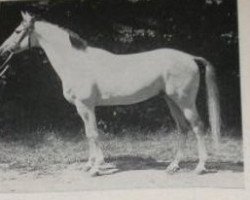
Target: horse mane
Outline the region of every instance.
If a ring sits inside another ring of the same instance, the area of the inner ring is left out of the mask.
[[[87,44],[86,40],[82,39],[78,34],[70,30],[66,29],[66,30],[69,34],[70,44],[71,42],[72,47],[73,47],[79,50],[85,50],[87,48]]]
[[[74,48],[78,50],[86,50],[86,49],[88,45],[87,46],[87,41],[83,39],[79,36],[80,35],[67,28],[60,26],[56,24],[53,24],[55,26],[65,31],[69,34],[69,39],[72,46]],[[51,24],[53,23],[51,23],[45,20],[36,20],[38,21],[47,22],[45,23]]]

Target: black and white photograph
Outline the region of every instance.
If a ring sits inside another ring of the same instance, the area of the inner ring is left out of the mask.
[[[35,0],[31,1],[0,1],[0,193],[71,192],[116,190],[190,188],[245,189],[242,111],[241,73],[239,43],[239,21],[237,0],[56,0]]]

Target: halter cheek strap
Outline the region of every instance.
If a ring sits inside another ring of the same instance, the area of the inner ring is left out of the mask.
[[[31,48],[31,38],[29,33],[28,38],[28,47],[30,51]]]
[[[32,23],[29,27],[27,32],[28,36],[28,48],[31,49],[31,33],[33,32],[34,28],[34,22],[32,22]]]
[[[30,50],[31,46],[31,36],[30,36],[32,32],[34,29],[34,24],[35,23],[31,22],[31,25],[30,25],[23,29],[26,29],[23,34],[20,38],[18,42],[17,41],[17,46],[19,46],[23,39],[28,35],[28,46]]]

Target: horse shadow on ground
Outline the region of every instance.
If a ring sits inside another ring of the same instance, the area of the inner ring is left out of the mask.
[[[144,158],[137,156],[118,156],[120,157],[111,158],[107,159],[107,163],[108,162],[114,163],[119,170],[117,173],[124,171],[139,170],[165,170],[170,163],[171,162],[163,161],[158,161],[152,158]],[[206,163],[206,166],[208,170],[212,173],[216,173],[218,171],[224,171],[239,172],[243,172],[244,170],[244,166],[243,162],[236,162],[224,161],[226,162],[218,161],[211,161]],[[193,171],[198,163],[198,161],[184,161],[179,163],[181,171]]]

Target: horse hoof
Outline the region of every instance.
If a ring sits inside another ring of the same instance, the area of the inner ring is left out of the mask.
[[[169,174],[173,174],[180,170],[180,169],[179,165],[169,165],[171,166],[167,167],[166,172]]]
[[[103,170],[99,170],[98,173],[98,175],[110,175],[115,173],[119,171],[119,169],[115,168],[113,169]]]
[[[209,173],[217,173],[218,171],[217,170],[209,169],[209,170],[205,168],[201,169],[195,169],[195,173],[198,175],[201,175]]]
[[[98,167],[100,170],[112,169],[116,169],[116,165],[111,163],[105,163],[101,165]]]
[[[92,168],[89,173],[90,173],[90,176],[93,177],[106,175],[110,175],[116,173],[118,170],[119,172],[119,170],[115,168],[113,169],[104,170],[98,169],[94,169]]]
[[[195,174],[200,175],[207,174],[208,172],[209,171],[205,168],[197,168],[194,170]]]
[[[88,164],[86,164],[83,168],[84,171],[86,172],[90,170],[92,166],[91,166]]]
[[[95,169],[91,168],[93,169],[90,169],[89,173],[91,177],[95,177],[99,175],[100,175],[99,172],[99,170]]]

